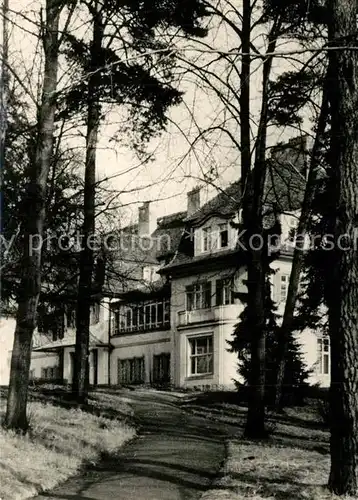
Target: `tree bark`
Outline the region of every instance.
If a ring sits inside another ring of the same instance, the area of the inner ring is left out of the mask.
[[[55,126],[54,120],[56,105],[54,96],[57,86],[58,60],[58,31],[61,8],[55,0],[47,0],[46,9],[46,26],[43,40],[45,57],[44,79],[41,102],[38,114],[38,135],[34,160],[30,174],[30,181],[26,192],[27,210],[24,214],[23,227],[24,245],[22,261],[22,276],[19,295],[15,334],[11,362],[10,378],[5,423],[5,427],[21,431],[26,431],[28,426],[27,413],[27,398],[32,338],[36,322],[37,308],[41,285],[41,247],[46,204],[46,188],[51,163],[53,147],[53,138]]]
[[[358,56],[357,50],[341,49],[339,47],[356,46],[357,32],[357,0],[330,0],[330,13],[329,42],[331,47],[338,48],[329,52],[332,74],[329,87],[329,94],[332,116],[331,158],[336,189],[335,210],[335,248],[332,254],[332,268],[326,271],[331,274],[329,308],[329,325],[331,341],[331,385],[330,389],[331,433],[330,443],[331,463],[329,487],[334,494],[357,496],[357,479],[356,475],[357,457],[358,373],[358,327],[357,316],[358,294],[358,263],[356,249],[356,225],[358,218]]]
[[[84,199],[83,247],[81,251],[80,262],[80,272],[77,301],[75,364],[74,368],[73,393],[76,400],[79,404],[87,402],[89,380],[89,349],[90,327],[94,258],[93,243],[91,239],[95,231],[95,218],[96,156],[101,109],[98,94],[98,80],[100,76],[98,65],[98,59],[102,47],[103,35],[103,26],[101,16],[99,12],[99,3],[96,3],[96,12],[93,18],[93,38],[91,46],[91,65],[88,86],[88,101],[86,147],[85,174]]]
[[[240,106],[240,125],[241,153],[241,187],[243,195],[245,193],[251,167],[251,153],[250,130],[250,79],[251,63],[250,50],[251,28],[251,4],[250,0],[243,0],[242,29],[242,50],[243,54],[242,61],[242,65],[240,75],[240,96],[239,100]]]
[[[0,91],[1,95],[0,104],[0,168],[3,168],[5,161],[5,145],[7,125],[7,110],[9,86],[8,57],[9,32],[8,29],[9,0],[3,0],[2,14],[3,18],[2,27],[3,31],[2,42],[2,57],[1,70]],[[2,223],[0,223],[0,231],[2,228]],[[1,178],[1,185],[2,183],[2,176]]]
[[[268,113],[268,90],[269,80],[272,64],[272,56],[268,56],[263,64],[263,81],[262,102],[260,114],[260,119],[255,147],[255,163],[248,189],[244,197],[246,218],[247,241],[249,254],[248,269],[248,299],[249,323],[252,329],[251,336],[251,361],[249,383],[249,400],[245,432],[245,436],[254,439],[259,439],[267,436],[265,425],[265,331],[265,311],[266,279],[268,263],[267,246],[264,240],[263,221],[263,201],[267,167],[266,162],[266,148]],[[268,53],[274,53],[280,21],[278,20],[274,25],[269,36]]]
[[[278,367],[277,371],[274,406],[279,411],[282,407],[282,396],[287,354],[289,345],[290,336],[293,327],[294,313],[298,295],[299,283],[304,261],[304,243],[308,230],[308,225],[311,213],[311,209],[316,187],[316,173],[319,161],[319,152],[328,117],[328,102],[327,89],[328,75],[325,82],[325,87],[323,91],[322,102],[315,139],[312,150],[310,164],[301,211],[297,232],[299,239],[296,243],[294,251],[288,291],[282,323],[279,335]]]

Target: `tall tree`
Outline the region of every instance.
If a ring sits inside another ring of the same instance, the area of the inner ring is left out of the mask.
[[[331,274],[331,291],[328,303],[329,311],[329,329],[331,340],[331,437],[330,441],[331,459],[331,467],[329,481],[330,490],[339,495],[349,494],[353,496],[357,495],[357,482],[356,469],[357,465],[358,393],[358,328],[357,315],[358,293],[358,261],[355,246],[358,203],[358,54],[356,49],[357,39],[357,0],[330,0],[329,5],[330,22],[329,27],[329,57],[332,70],[329,88],[329,96],[332,116],[331,135],[331,161],[335,190],[335,246],[332,252],[332,267],[326,271]]]
[[[78,403],[86,400],[88,385],[88,350],[91,306],[94,300],[92,290],[94,254],[89,241],[95,231],[96,163],[96,154],[99,129],[106,105],[126,106],[129,111],[129,124],[124,132],[131,133],[132,147],[142,152],[147,141],[165,126],[167,119],[166,113],[169,107],[180,102],[181,92],[175,88],[173,77],[175,58],[170,51],[170,45],[178,34],[197,36],[204,36],[207,30],[200,28],[200,20],[206,12],[201,0],[192,1],[180,0],[134,2],[130,1],[105,3],[95,0],[86,3],[91,22],[92,39],[89,44],[72,36],[68,36],[68,55],[75,59],[84,74],[83,83],[67,96],[66,103],[71,102],[74,112],[84,111],[86,115],[86,147],[83,238],[84,247],[81,253],[80,272],[77,303],[76,351],[73,390]]]
[[[22,275],[18,299],[18,307],[16,319],[16,325],[11,363],[10,379],[5,422],[6,427],[23,431],[27,431],[28,423],[26,411],[27,407],[27,393],[31,355],[31,346],[41,285],[41,246],[32,244],[36,241],[42,241],[46,207],[46,193],[47,181],[50,169],[55,125],[55,114],[56,106],[55,95],[57,84],[58,62],[58,34],[60,15],[64,5],[56,0],[47,0],[46,7],[46,18],[43,35],[44,61],[43,85],[41,101],[38,111],[37,139],[35,154],[29,172],[30,179],[26,191],[26,205],[24,209],[22,226],[21,231],[23,236]]]
[[[275,395],[275,406],[278,410],[282,407],[283,381],[284,381],[286,361],[290,341],[290,337],[295,325],[294,318],[295,310],[298,298],[300,280],[304,264],[305,241],[308,234],[309,224],[312,212],[314,196],[316,190],[318,169],[320,162],[322,144],[327,123],[328,113],[328,100],[327,89],[329,80],[327,75],[325,82],[321,107],[319,115],[314,143],[310,156],[309,167],[303,200],[297,228],[297,237],[292,260],[292,264],[287,295],[282,323],[278,332],[279,340],[279,348],[277,360],[277,371]]]
[[[89,338],[90,319],[92,288],[92,279],[94,263],[94,252],[89,241],[95,230],[95,205],[96,183],[96,154],[101,113],[101,109],[98,91],[101,76],[98,65],[98,59],[102,51],[104,29],[100,2],[95,0],[91,13],[93,18],[93,36],[90,48],[90,61],[87,97],[87,124],[85,170],[84,201],[84,219],[83,228],[84,246],[81,252],[76,317],[76,337],[75,360],[73,384],[73,392],[78,402],[84,402],[88,391],[88,372]]]
[[[8,66],[8,42],[9,34],[8,27],[9,5],[9,0],[4,0],[2,8],[2,34],[1,67],[0,90],[0,168],[3,168],[4,163],[7,120],[7,109],[9,77]]]

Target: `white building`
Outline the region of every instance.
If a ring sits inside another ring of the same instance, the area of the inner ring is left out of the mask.
[[[237,228],[230,223],[239,221],[241,206],[240,182],[231,185],[206,204],[200,206],[200,189],[195,189],[188,194],[187,210],[158,219],[156,228],[153,233],[149,203],[140,207],[138,224],[124,229],[121,234],[131,241],[117,255],[119,273],[128,272],[125,280],[107,276],[103,289],[102,297],[93,307],[91,318],[89,365],[90,383],[94,385],[157,384],[171,384],[178,387],[219,389],[233,387],[237,374],[237,355],[229,352],[227,341],[231,340],[233,331],[244,305],[236,294],[246,293],[246,272]],[[283,313],[288,288],[295,228],[303,190],[302,179],[297,183],[297,169],[301,164],[296,160],[294,168],[280,169],[281,185],[267,182],[265,203],[267,224],[272,224],[273,208],[279,206],[282,235],[280,256],[270,264],[275,271],[272,277],[272,291],[279,313]],[[73,307],[68,307],[64,313],[62,330],[53,334],[43,331],[36,335],[31,364],[31,376],[36,379],[57,379],[72,383],[75,339],[75,319]],[[307,367],[312,369],[310,382],[328,386],[330,377],[329,340],[319,331],[306,330],[297,334]]]

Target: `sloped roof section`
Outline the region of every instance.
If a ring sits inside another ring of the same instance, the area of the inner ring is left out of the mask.
[[[271,156],[268,162],[267,176],[265,190],[265,204],[267,208],[274,207],[280,212],[294,211],[300,209],[303,199],[306,181],[308,154],[307,139],[299,137],[293,139],[287,143],[278,145],[272,149]]]
[[[44,352],[55,351],[61,348],[74,346],[76,342],[76,334],[73,330],[70,335],[66,335],[63,339],[56,340],[33,348],[33,351],[40,352]],[[90,336],[89,343],[90,347],[106,347],[109,345],[99,339],[90,331]]]
[[[199,210],[189,217],[186,218],[186,222],[193,224],[193,225],[198,224],[204,220],[209,216],[217,215],[225,217],[230,217],[236,213],[241,207],[241,182],[238,181],[231,184],[225,189],[221,190],[219,194],[202,206]]]
[[[175,254],[179,247],[183,235],[185,231],[187,212],[183,211],[160,218],[157,221],[157,229],[153,232],[152,237],[155,241],[156,245],[156,257],[159,261],[165,259]]]
[[[306,139],[296,138],[288,143],[280,145],[273,149],[271,157],[268,161],[268,171],[265,185],[264,206],[264,226],[267,230],[276,223],[276,213],[291,212],[300,209],[302,203],[306,181],[307,159],[308,153]],[[183,242],[190,231],[191,226],[197,226],[204,223],[207,218],[217,215],[226,218],[233,218],[241,208],[242,203],[241,182],[237,180],[207,203],[191,216],[184,219],[187,225],[176,253],[170,262],[161,268],[161,272],[165,274],[170,269],[193,263],[198,263],[204,260],[216,259],[224,255],[239,252],[239,247],[223,252],[194,256],[180,250],[184,247]]]

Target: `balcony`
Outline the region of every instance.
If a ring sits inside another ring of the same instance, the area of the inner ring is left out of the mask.
[[[182,311],[178,312],[178,317],[177,326],[182,327],[188,325],[199,323],[218,322],[223,322],[227,320],[236,320],[241,312],[239,305],[235,304],[226,305],[213,307],[205,309],[199,309],[188,311]]]

